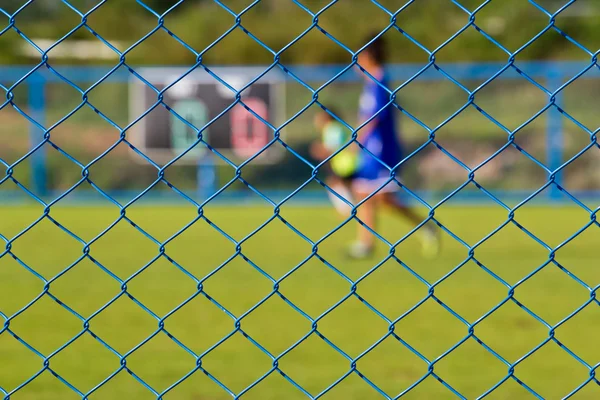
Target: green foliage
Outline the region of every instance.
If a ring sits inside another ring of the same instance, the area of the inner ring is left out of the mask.
[[[164,20],[165,26],[197,52],[203,54],[203,62],[219,64],[264,64],[273,62],[273,54],[259,45],[239,27],[205,52],[209,46],[236,24],[234,13],[241,13],[240,24],[276,52],[286,48],[280,57],[284,63],[341,63],[351,61],[349,53],[315,28],[290,47],[286,46],[313,25],[313,18],[291,1],[266,0],[242,13],[252,2],[248,0],[221,1],[228,9],[208,0],[188,1],[167,14]],[[413,3],[396,16],[396,24],[406,35],[391,28],[386,35],[393,62],[426,62],[430,56],[411,41],[408,36],[432,51],[469,23],[468,15],[450,2],[424,0]],[[476,14],[476,25],[512,52],[520,48],[548,25],[548,17],[527,2],[492,2]],[[365,36],[371,32],[383,30],[390,26],[390,16],[371,2],[340,2],[336,3],[318,16],[318,25],[354,52],[364,45]],[[134,0],[105,3],[88,16],[88,25],[107,40],[121,45],[119,50],[126,50],[158,25],[158,18]],[[36,2],[17,15],[16,23],[29,37],[58,39],[80,23],[80,17],[66,6],[44,1]],[[196,59],[195,55],[163,31],[158,31],[128,54],[128,62],[135,64],[193,64]],[[435,56],[442,61],[485,61],[506,59],[508,55],[471,26]],[[518,55],[520,59],[581,59],[589,56],[551,29]],[[594,33],[599,23],[592,11],[559,15],[556,21],[558,27],[592,50],[599,48]],[[21,63],[35,60],[23,58],[16,47],[22,43],[18,35],[4,35],[0,39],[1,63]],[[146,0],[145,4],[161,15],[178,1]],[[328,3],[320,0],[306,0],[306,7],[316,12]],[[73,38],[95,39],[84,27],[72,34]],[[85,13],[93,4],[86,0],[70,2]],[[395,12],[397,1],[383,0],[379,3]],[[14,12],[19,2],[5,2],[6,12]],[[465,7],[475,8],[478,2],[464,1]],[[54,60],[71,63],[76,60]]]

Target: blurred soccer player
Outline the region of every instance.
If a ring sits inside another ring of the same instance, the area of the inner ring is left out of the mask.
[[[311,155],[317,160],[322,161],[335,154],[330,161],[330,167],[332,174],[329,175],[326,180],[327,185],[348,201],[352,201],[351,185],[357,170],[358,162],[357,148],[356,145],[349,146],[340,151],[342,147],[351,141],[352,132],[328,113],[329,112],[321,111],[314,117],[314,125],[321,134],[321,141],[314,142],[311,148]],[[328,190],[327,192],[329,197],[337,211],[342,215],[348,216],[351,208],[344,202]],[[329,111],[338,116],[336,112],[330,108]]]
[[[401,142],[396,131],[396,120],[394,114],[394,106],[390,104],[390,93],[386,90],[388,83],[384,68],[386,57],[385,45],[381,38],[377,38],[357,56],[359,65],[372,76],[362,73],[365,79],[364,89],[360,98],[359,123],[363,123],[370,120],[358,133],[358,140],[371,154],[363,150],[359,151],[359,163],[353,184],[354,197],[359,201],[378,190],[377,194],[360,206],[358,216],[370,229],[375,229],[377,213],[381,205],[387,205],[410,221],[414,225],[420,224],[423,220],[415,211],[402,203],[396,194],[400,187],[393,181],[384,186],[390,176],[390,171],[386,166],[393,168],[403,159]],[[357,240],[350,248],[349,255],[355,258],[364,258],[371,255],[375,247],[375,237],[366,228],[360,227]],[[439,250],[438,230],[428,223],[418,231],[426,256],[434,256]],[[370,43],[376,35],[372,35],[364,43]],[[396,177],[399,173],[399,168],[396,168]]]

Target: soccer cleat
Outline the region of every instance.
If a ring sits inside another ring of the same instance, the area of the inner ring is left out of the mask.
[[[438,231],[434,228],[430,226],[424,229],[421,235],[422,248],[423,256],[428,259],[432,259],[438,256],[440,249],[441,242]]]
[[[366,259],[372,256],[374,252],[374,246],[370,246],[360,242],[356,242],[351,244],[347,251],[347,257],[354,259]]]

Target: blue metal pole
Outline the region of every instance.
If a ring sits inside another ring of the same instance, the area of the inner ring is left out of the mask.
[[[546,146],[546,160],[548,168],[553,171],[559,168],[563,162],[564,143],[563,132],[563,118],[561,113],[553,106],[548,112]],[[551,70],[548,76],[548,86],[553,92],[562,85],[562,77],[559,71]],[[556,185],[550,186],[550,200],[554,202],[560,201],[561,193]],[[561,92],[556,97],[555,101],[558,106],[562,107],[563,97]],[[559,185],[563,186],[563,176],[562,172],[556,176],[555,181]]]
[[[199,198],[203,201],[216,192],[216,164],[213,156],[210,153],[205,156],[200,158],[197,165],[197,187]]]
[[[39,74],[34,74],[27,82],[28,86],[29,108],[29,115],[43,127],[45,123],[45,95],[46,83],[44,77]],[[31,190],[37,195],[43,198],[47,193],[47,176],[46,153],[46,145],[33,152],[29,158],[31,166]],[[38,145],[43,139],[44,132],[40,130],[36,125],[30,124],[29,134],[30,140],[30,147],[32,148]]]

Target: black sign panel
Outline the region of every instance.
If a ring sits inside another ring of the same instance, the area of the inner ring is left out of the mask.
[[[163,102],[182,118],[198,129],[202,130],[203,140],[222,154],[236,162],[248,159],[265,147],[273,138],[274,130],[250,112],[241,104],[232,105],[235,101],[235,93],[216,82],[210,83],[189,81],[180,83],[163,92]],[[158,161],[167,162],[192,147],[197,140],[197,131],[189,126],[163,105],[159,105],[136,124],[134,144],[148,156]],[[273,83],[255,83],[242,92],[242,102],[263,119],[276,127],[277,104],[282,104],[275,99],[277,86]],[[139,82],[132,99],[138,116],[157,102],[157,93],[149,87]],[[182,160],[195,161],[211,151],[201,142],[193,148]],[[262,162],[275,162],[280,154],[281,146],[272,146],[256,160]],[[159,91],[168,85],[154,84]]]

